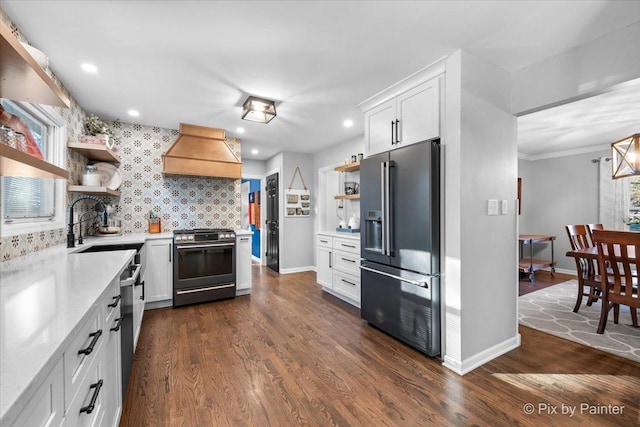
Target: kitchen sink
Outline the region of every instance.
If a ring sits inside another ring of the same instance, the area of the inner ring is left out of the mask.
[[[132,243],[128,244],[118,244],[100,245],[96,245],[85,248],[75,252],[76,253],[103,252],[108,251],[131,250],[136,250],[138,253],[144,244],[142,243]]]

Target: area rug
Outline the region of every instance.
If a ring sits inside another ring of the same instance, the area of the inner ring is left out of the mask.
[[[596,301],[591,307],[586,306],[585,297],[578,313],[572,311],[576,301],[578,289],[577,279],[539,290],[519,297],[519,323],[540,331],[624,357],[640,363],[640,328],[634,328],[631,323],[631,317],[629,308],[625,306],[620,306],[619,324],[613,324],[613,310],[610,311],[604,334],[600,335],[596,333],[600,317],[601,303]]]

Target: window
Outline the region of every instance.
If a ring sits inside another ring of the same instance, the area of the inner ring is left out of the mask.
[[[630,204],[629,202],[630,217],[636,216],[640,215],[640,177],[636,176],[629,178],[629,190]]]
[[[13,235],[64,227],[65,180],[18,177],[2,177],[1,187],[2,202],[1,206],[2,222],[2,235]],[[6,111],[21,118],[25,121],[46,161],[60,166],[64,164],[66,132],[66,123],[50,107],[1,99],[0,103]]]

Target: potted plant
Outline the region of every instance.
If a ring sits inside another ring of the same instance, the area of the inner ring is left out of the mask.
[[[638,216],[633,216],[631,217],[630,217],[627,223],[629,226],[629,230],[632,231],[640,231],[640,217]]]
[[[101,143],[106,145],[112,149],[113,143],[109,138],[113,136],[113,132],[108,125],[94,114],[90,114],[85,121],[85,129],[89,137],[82,137],[80,142],[97,143]]]

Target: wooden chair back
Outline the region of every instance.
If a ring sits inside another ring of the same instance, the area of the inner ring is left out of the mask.
[[[607,294],[603,298],[615,304],[624,304],[634,309],[640,307],[640,301],[638,294],[636,271],[640,265],[640,233],[608,230],[593,230],[593,238],[598,250],[598,260],[602,277],[603,291]]]
[[[592,238],[593,230],[602,230],[604,229],[603,224],[598,224],[600,223],[596,224],[587,224],[587,228],[589,233],[589,238],[591,239],[592,245],[593,246],[595,246],[595,243],[594,243]]]
[[[586,225],[566,225],[565,228],[567,232],[571,246],[573,250],[578,250],[592,246],[591,240],[589,231]]]

